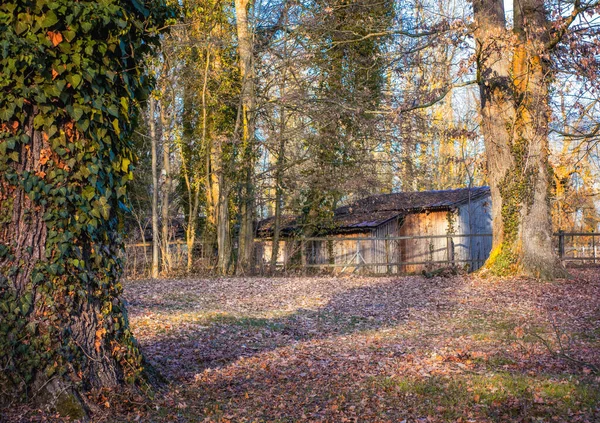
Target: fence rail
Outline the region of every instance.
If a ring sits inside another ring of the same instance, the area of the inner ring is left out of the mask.
[[[428,235],[373,237],[358,236],[354,237],[313,237],[280,239],[276,264],[277,269],[285,271],[304,271],[308,269],[318,269],[341,273],[346,272],[379,274],[412,273],[444,266],[465,266],[469,271],[481,267],[490,252],[492,234],[446,234],[442,235]],[[273,247],[273,239],[260,239],[255,242],[257,271],[261,273],[272,270],[270,264]]]
[[[356,272],[383,274],[412,273],[437,267],[456,266],[472,271],[483,265],[491,250],[492,234],[445,234],[435,235],[373,237],[314,237],[281,239],[275,270],[279,272],[299,272],[320,270],[337,273]],[[554,234],[554,247],[563,263],[582,265],[600,265],[600,232],[566,232],[560,231]],[[148,278],[151,271],[152,243],[127,243],[124,255],[125,276],[129,278]],[[184,241],[175,241],[168,244],[168,254],[161,250],[162,265],[171,275],[186,274],[188,269],[188,244]],[[208,274],[214,271],[217,259],[215,246],[204,242],[194,242],[191,254],[191,273]],[[255,273],[261,274],[274,271],[270,266],[273,239],[256,239],[255,244]]]
[[[566,264],[575,263],[586,265],[595,265],[600,264],[600,251],[598,251],[600,244],[600,233],[596,232],[569,232],[559,231],[553,235],[557,240],[557,252],[562,262]]]

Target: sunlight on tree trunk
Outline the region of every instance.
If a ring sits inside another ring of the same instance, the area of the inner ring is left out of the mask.
[[[242,189],[240,209],[240,222],[238,252],[238,271],[244,273],[251,270],[252,256],[253,252],[255,195],[253,178],[254,168],[254,136],[254,108],[255,104],[254,93],[254,81],[252,51],[252,36],[248,16],[249,0],[235,0],[236,23],[238,39],[238,50],[240,66],[240,76],[242,81],[241,94],[241,111],[239,115],[241,126],[241,167],[240,172],[242,180]]]
[[[149,118],[151,145],[152,163],[152,247],[152,270],[151,274],[154,279],[158,278],[160,262],[159,255],[160,250],[159,237],[158,201],[159,193],[158,159],[157,146],[158,143],[156,131],[155,115],[156,101],[152,96],[149,101]]]
[[[552,247],[552,231],[549,200],[550,193],[551,169],[548,159],[548,126],[549,122],[548,95],[549,73],[542,60],[544,52],[546,19],[542,0],[528,0],[514,5],[515,11],[514,35],[507,30],[502,0],[482,0],[473,2],[477,27],[475,34],[478,48],[478,76],[481,99],[482,127],[486,148],[488,178],[492,191],[494,240],[492,252],[485,266],[492,272],[500,275],[521,274],[548,279],[565,276],[565,272]]]

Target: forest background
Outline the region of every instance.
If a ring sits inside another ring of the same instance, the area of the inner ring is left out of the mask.
[[[273,216],[274,238],[279,238],[282,218],[287,215],[302,216],[302,235],[317,236],[331,227],[334,208],[373,194],[403,191],[437,190],[489,184],[481,119],[481,43],[471,2],[428,0],[293,1],[275,0],[189,0],[182,3],[182,15],[164,38],[153,71],[159,82],[147,107],[145,123],[137,132],[134,142],[138,159],[130,189],[131,210],[128,243],[154,241],[153,274],[168,273],[174,265],[166,245],[176,239],[185,240],[188,250],[199,244],[213,255],[218,273],[243,272],[251,267],[256,221]],[[562,39],[543,60],[548,61],[548,127],[552,220],[553,230],[596,231],[599,219],[597,203],[599,160],[598,150],[597,37],[597,4],[557,0],[544,5],[550,32],[559,33]],[[514,28],[513,5],[506,3],[506,28]],[[188,254],[187,271],[193,271],[193,256]],[[561,35],[561,25],[570,31]],[[278,253],[274,247],[272,265]]]

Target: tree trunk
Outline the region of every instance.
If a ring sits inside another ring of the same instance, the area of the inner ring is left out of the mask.
[[[69,180],[69,174],[79,174],[89,163],[72,161],[72,167],[61,160],[49,143],[47,133],[34,129],[35,108],[30,108],[23,132],[29,136],[29,141],[20,143],[17,159],[4,168],[4,172],[19,176],[23,183],[12,184],[9,179],[0,179],[0,259],[0,369],[0,404],[17,400],[19,393],[74,419],[85,418],[89,410],[87,399],[79,393],[83,389],[116,387],[124,381],[137,379],[142,370],[142,357],[129,330],[124,306],[119,297],[123,289],[117,281],[120,267],[115,260],[120,243],[116,229],[110,222],[116,222],[116,202],[110,202],[110,209],[94,210],[84,217],[79,203],[54,203],[61,191],[44,196],[35,195],[28,181],[35,186],[49,180],[48,175],[66,168],[64,187],[75,195],[82,195],[81,181]],[[79,136],[71,122],[62,125],[66,136],[78,142]],[[97,223],[93,232],[89,226],[74,228],[72,221],[85,219]],[[55,261],[59,251],[68,258]],[[112,167],[111,159],[105,158],[103,165]],[[56,204],[61,204],[62,214],[56,214]],[[105,272],[95,273],[101,267]]]
[[[139,103],[145,100],[153,81],[145,77],[148,60],[158,43],[157,28],[162,27],[169,14],[163,10],[144,18],[130,2],[115,2],[100,13],[102,19],[87,19],[85,31],[73,23],[82,17],[98,15],[97,3],[89,2],[38,3],[33,8],[30,3],[14,0],[3,0],[0,39],[4,52],[0,56],[1,75],[0,96],[0,406],[18,401],[33,402],[57,411],[64,417],[61,421],[84,419],[93,405],[89,391],[93,389],[113,390],[122,385],[147,386],[141,354],[129,328],[120,282],[123,266],[122,211],[127,203],[127,184],[131,180],[133,154],[130,141],[140,112]],[[64,51],[80,59],[82,65],[64,65]],[[37,27],[18,25],[17,17],[25,22],[36,22]]]
[[[549,279],[563,276],[565,272],[552,248],[552,230],[549,201],[550,189],[550,165],[548,161],[548,70],[542,60],[545,32],[539,29],[548,27],[542,0],[527,0],[514,4],[515,16],[514,35],[507,31],[502,0],[478,0],[473,2],[477,28],[475,32],[478,60],[478,76],[481,100],[482,132],[485,140],[488,178],[492,194],[493,248],[485,267],[493,273],[503,275],[518,274]]]
[[[149,120],[152,155],[152,234],[153,238],[152,255],[152,271],[151,275],[154,279],[158,278],[159,272],[159,233],[158,210],[158,188],[159,184],[158,171],[157,141],[155,119],[155,100],[152,96],[149,101]]]
[[[162,92],[162,99],[160,107],[161,131],[162,138],[163,156],[164,184],[163,184],[161,210],[162,248],[162,257],[163,271],[168,272],[171,267],[171,258],[169,249],[170,233],[170,215],[169,211],[170,207],[169,201],[171,186],[170,151],[170,130],[168,127],[169,123],[166,110],[167,105],[166,96],[166,85]],[[162,71],[167,72],[166,65]]]
[[[205,176],[204,180],[206,204],[206,222],[204,232],[204,240],[206,241],[208,248],[212,248],[215,240],[215,235],[217,223],[217,205],[219,200],[218,185],[218,176],[215,171],[217,158],[221,153],[212,139],[207,136],[207,107],[208,81],[209,71],[211,64],[211,55],[208,49],[206,55],[202,91],[202,145],[206,145],[205,160]]]
[[[235,0],[236,23],[238,39],[238,50],[240,65],[240,75],[242,79],[241,98],[241,108],[242,142],[241,149],[243,186],[240,210],[240,226],[238,256],[238,271],[244,273],[251,269],[254,235],[254,207],[255,209],[253,178],[254,164],[254,77],[252,69],[252,36],[248,20],[248,14],[249,0]]]
[[[218,254],[217,271],[223,275],[228,274],[231,261],[231,246],[229,220],[229,191],[225,184],[225,176],[223,171],[221,170],[218,177],[219,187],[218,193],[219,192],[217,208],[217,238]]]
[[[278,154],[275,169],[275,205],[274,222],[273,237],[272,252],[270,260],[270,271],[273,272],[276,270],[277,259],[279,254],[279,245],[281,226],[283,187],[283,181],[285,158],[285,139],[286,117],[284,104],[280,108],[279,135],[279,143],[277,153]],[[280,85],[282,101],[285,90],[286,79],[284,70],[281,87]]]

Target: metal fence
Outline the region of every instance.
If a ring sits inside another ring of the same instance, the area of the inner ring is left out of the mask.
[[[600,233],[594,232],[568,232],[560,231],[554,235],[557,243],[556,249],[561,260],[564,264],[580,265],[599,265],[600,263]]]
[[[206,273],[211,273],[214,269],[217,257],[215,248],[211,244],[204,242],[195,242],[190,255],[187,243],[183,241],[168,242],[168,249],[165,254],[165,248],[163,244],[160,244],[160,261],[161,273],[171,276],[177,276],[189,273],[199,274]],[[124,278],[133,279],[147,278],[151,276],[152,266],[152,243],[125,244],[123,260],[124,266]],[[190,272],[188,272],[188,256],[191,256],[191,261]]]

